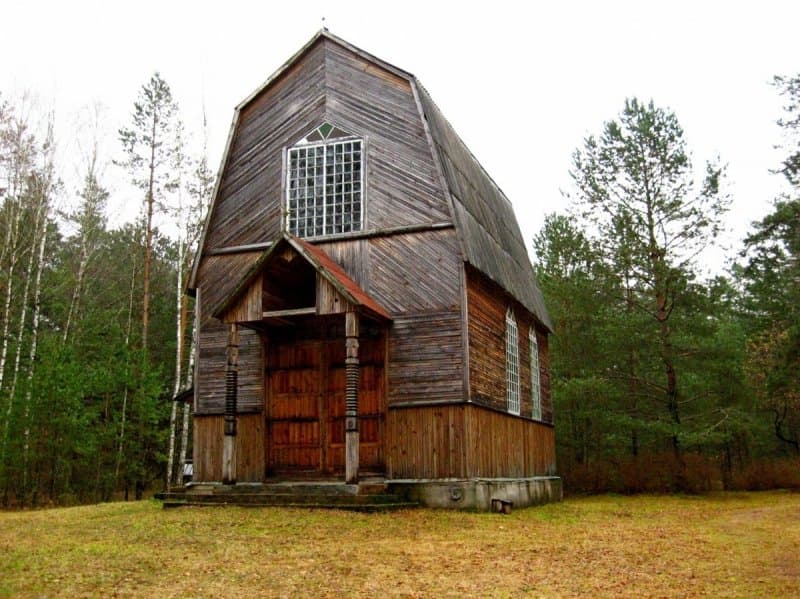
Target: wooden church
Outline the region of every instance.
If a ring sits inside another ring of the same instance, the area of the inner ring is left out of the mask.
[[[548,334],[553,330],[510,202],[473,156],[415,77],[322,30],[236,109],[213,200],[189,283],[189,293],[195,296],[199,334],[193,402],[193,486],[267,484],[271,481],[331,481],[354,485],[379,482],[391,490],[428,505],[485,509],[498,498],[521,506],[561,498],[561,485],[556,473],[548,362]]]

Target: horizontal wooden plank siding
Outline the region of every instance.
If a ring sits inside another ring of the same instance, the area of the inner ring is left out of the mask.
[[[212,318],[202,329],[197,382],[198,388],[198,397],[195,412],[199,414],[220,414],[224,413],[226,353],[228,338],[228,327]],[[239,327],[239,363],[237,404],[239,412],[248,412],[261,411],[263,406],[263,351],[261,339],[258,333],[252,330]]]
[[[211,309],[225,297],[224,293],[230,293],[244,274],[261,253],[243,254],[207,257],[202,260],[199,274],[200,288],[198,309],[200,326],[198,345],[199,349],[196,385],[197,385],[195,414],[220,414],[224,411],[226,352],[228,340],[228,326],[210,315]],[[240,411],[261,411],[263,404],[263,349],[259,334],[252,330],[240,327],[239,371],[238,380],[238,406]]]
[[[447,405],[389,409],[387,417],[387,477],[394,479],[447,478],[461,478],[466,477],[464,423],[465,405]]]
[[[536,332],[539,348],[539,355],[542,415],[542,420],[551,424],[553,416],[550,388],[548,344],[546,331],[520,303],[515,301],[499,286],[468,265],[467,274],[469,364],[470,396],[473,402],[499,410],[507,409],[506,386],[505,321],[507,308],[512,307],[518,326],[520,378],[520,412],[522,416],[532,417],[532,397],[529,332],[532,326]]]
[[[224,418],[220,416],[194,416],[193,452],[194,482],[218,482],[222,480],[222,451],[224,432]],[[238,432],[236,440],[237,482],[263,482],[265,472],[264,457],[264,416],[260,414],[239,415],[238,422]]]
[[[459,312],[436,312],[396,318],[390,332],[388,378],[389,385],[388,404],[395,403],[441,401],[459,401],[464,399],[463,370],[463,352],[460,329],[461,317]]]
[[[479,406],[469,405],[465,407],[465,425],[467,476],[492,478],[523,477],[556,474],[554,430],[552,426],[520,417],[515,417]]]

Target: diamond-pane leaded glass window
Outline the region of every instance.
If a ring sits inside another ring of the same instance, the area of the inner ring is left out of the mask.
[[[509,308],[506,314],[506,339],[505,337],[506,361],[507,397],[507,407],[508,411],[514,414],[520,414],[520,379],[518,331],[517,322],[511,309]]]
[[[329,124],[323,124],[309,135],[298,145],[288,150],[287,197],[287,228],[289,232],[300,237],[311,237],[360,231],[362,227],[363,207],[363,147],[362,140],[350,137],[342,138],[348,134]]]

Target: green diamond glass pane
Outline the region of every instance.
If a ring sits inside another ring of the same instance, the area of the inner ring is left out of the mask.
[[[333,126],[327,123],[323,123],[318,129],[321,134],[323,138],[327,138],[330,133],[333,129]]]

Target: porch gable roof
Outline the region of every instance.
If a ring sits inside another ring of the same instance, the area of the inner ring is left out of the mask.
[[[361,308],[374,317],[388,321],[392,320],[387,310],[369,295],[334,261],[320,248],[304,240],[283,232],[257,260],[243,276],[232,292],[211,311],[213,317],[220,319],[239,301],[253,283],[266,268],[273,257],[277,256],[282,249],[288,246],[294,250],[322,277],[326,280],[351,304]]]

